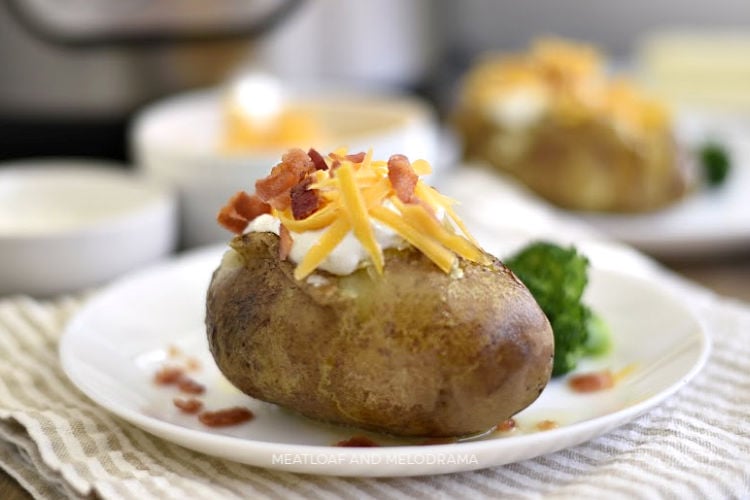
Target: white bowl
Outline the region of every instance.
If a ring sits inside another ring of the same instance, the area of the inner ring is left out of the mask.
[[[213,90],[187,93],[156,103],[139,114],[131,131],[131,144],[137,165],[147,175],[177,188],[179,195],[182,245],[189,247],[227,240],[230,235],[216,224],[215,217],[221,207],[233,193],[241,189],[253,191],[254,181],[265,176],[279,160],[283,150],[265,150],[243,154],[229,154],[222,151],[223,122],[220,91]],[[402,153],[413,159],[424,158],[438,167],[439,126],[433,110],[423,101],[415,97],[349,92],[300,95],[291,99],[314,109],[317,117],[334,138],[328,147],[348,146],[351,152],[372,148],[376,157],[386,158],[392,153]],[[299,145],[306,149],[310,145]]]
[[[77,291],[101,284],[126,272],[162,257],[174,249],[176,240],[176,200],[171,192],[111,164],[84,160],[65,159],[61,160],[29,160],[0,164],[0,295],[20,293],[41,296]]]

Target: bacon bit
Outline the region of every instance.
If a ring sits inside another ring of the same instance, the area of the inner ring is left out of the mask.
[[[246,408],[242,407],[233,407],[216,411],[205,411],[199,414],[198,419],[205,425],[211,427],[220,427],[236,425],[250,420],[254,418],[253,412]]]
[[[541,421],[536,424],[536,428],[541,431],[551,430],[556,428],[560,426],[555,421],[549,420],[544,420],[542,421]]]
[[[291,205],[290,190],[310,173],[315,171],[315,165],[309,156],[300,149],[293,149],[282,156],[282,161],[274,167],[269,175],[263,179],[256,181],[255,186],[257,196],[262,200],[278,210],[284,210]]]
[[[236,234],[241,234],[246,228],[249,223],[248,219],[237,212],[235,205],[235,200],[242,192],[238,192],[222,207],[217,215],[217,222],[226,229]]]
[[[203,402],[195,398],[174,398],[172,403],[184,413],[191,414],[195,414],[199,412],[203,407]]]
[[[315,170],[327,170],[328,166],[325,161],[324,157],[316,150],[314,148],[310,148],[307,153],[310,158],[315,166]]]
[[[450,444],[455,443],[458,439],[451,437],[435,437],[433,438],[429,438],[418,444],[423,445],[433,445]]]
[[[178,389],[182,392],[190,394],[201,394],[205,392],[205,386],[192,379],[188,377],[183,375],[183,377],[179,380],[177,382]]]
[[[366,156],[366,152],[361,152],[357,153],[347,154],[343,156],[340,155],[335,152],[328,153],[329,158],[338,162],[347,161],[354,163],[360,163],[364,160]]]
[[[251,221],[260,215],[271,213],[271,207],[256,195],[249,195],[243,191],[239,193],[237,193],[237,199],[235,205],[236,212],[250,221]]]
[[[366,153],[363,150],[363,152],[352,154],[348,154],[343,158],[354,163],[362,163],[366,157]]]
[[[248,220],[238,215],[232,207],[224,206],[217,216],[217,222],[223,227],[233,233],[238,235],[243,233],[249,223]]]
[[[292,172],[283,170],[282,163],[273,168],[270,175],[263,179],[258,180],[255,185],[258,196],[264,201],[268,203],[274,208],[281,210],[288,208],[291,203],[291,199],[289,193],[291,188],[297,184],[299,180]]]
[[[290,192],[292,213],[295,220],[299,220],[304,219],[316,212],[319,208],[320,204],[319,190],[315,189],[308,189],[313,180],[311,177],[307,177],[292,188]]]
[[[581,374],[573,376],[568,379],[568,385],[574,392],[587,393],[608,389],[614,386],[615,380],[610,370],[603,370],[603,371]]]
[[[279,230],[279,259],[283,261],[287,258],[291,250],[293,242],[291,235],[288,229],[281,223]]]
[[[397,154],[390,157],[388,161],[388,177],[390,182],[393,187],[396,194],[401,201],[405,203],[411,203],[415,198],[414,192],[418,179],[418,175],[414,172],[408,159],[406,156]]]
[[[495,430],[499,432],[507,432],[512,430],[516,428],[516,422],[514,419],[510,418],[496,425]]]
[[[254,220],[258,216],[265,213],[270,213],[271,207],[257,196],[248,194],[244,191],[239,191],[232,196],[224,207],[223,206],[217,216],[217,220],[222,226],[236,234],[241,234],[245,229],[250,221]]]
[[[177,385],[179,390],[186,393],[195,394],[200,394],[205,391],[205,387],[192,379],[186,376],[183,367],[165,366],[154,374],[154,382],[159,385]]]
[[[181,351],[177,346],[173,345],[169,345],[168,350],[167,348],[167,353],[170,358],[173,358],[181,356]]]
[[[334,445],[340,447],[376,447],[381,446],[368,437],[364,436],[354,436],[346,440],[340,441]]]
[[[184,372],[182,368],[169,366],[165,366],[155,373],[154,378],[154,382],[159,385],[170,385],[178,383],[184,376]]]

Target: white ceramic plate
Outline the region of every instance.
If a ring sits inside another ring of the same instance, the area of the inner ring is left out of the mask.
[[[85,394],[117,415],[151,433],[197,451],[253,465],[305,473],[350,476],[402,476],[446,473],[483,468],[527,459],[578,444],[610,430],[649,410],[688,382],[700,369],[708,355],[709,341],[691,311],[653,283],[609,271],[594,269],[586,300],[606,318],[614,333],[614,348],[609,356],[584,363],[578,371],[634,366],[634,371],[613,389],[587,395],[572,393],[561,379],[553,381],[534,404],[516,416],[518,430],[503,435],[495,434],[455,443],[428,446],[396,441],[351,429],[320,424],[238,393],[221,377],[208,352],[203,325],[205,291],[212,271],[218,263],[222,249],[213,247],[158,265],[118,282],[90,301],[70,324],[61,341],[60,354],[64,371]],[[208,408],[222,408],[239,404],[251,408],[257,417],[249,423],[222,429],[204,427],[195,416],[181,415],[171,402],[177,390],[153,385],[152,374],[170,358],[170,345],[200,360],[202,369],[193,376],[208,387],[204,400]],[[364,433],[386,446],[374,448],[350,448],[330,446],[334,443]],[[546,431],[536,431],[536,425],[543,420],[554,420],[560,427]]]
[[[750,195],[750,165],[749,118],[694,111],[683,111],[678,120],[678,135],[683,143],[695,146],[709,139],[715,140],[726,146],[732,158],[732,169],[725,183],[717,188],[703,188],[674,205],[654,213],[634,215],[590,214],[576,214],[609,236],[632,245],[650,254],[662,257],[699,257],[727,253],[748,248],[750,244]]]

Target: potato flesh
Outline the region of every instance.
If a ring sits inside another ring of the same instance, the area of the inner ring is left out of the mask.
[[[385,272],[380,278],[361,269],[346,277],[320,272],[327,284],[293,280],[293,263],[278,260],[278,237],[269,233],[252,233],[235,238],[232,245],[240,258],[226,263],[216,271],[208,292],[206,323],[210,348],[219,368],[234,385],[250,396],[284,406],[312,418],[401,436],[457,436],[483,432],[534,402],[550,378],[554,343],[549,323],[526,288],[499,261],[486,267],[462,260],[463,278],[451,278],[415,249],[387,250]]]

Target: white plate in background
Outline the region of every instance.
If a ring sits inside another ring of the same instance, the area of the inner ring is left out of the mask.
[[[343,476],[402,476],[437,474],[484,468],[523,460],[579,444],[627,422],[661,402],[691,380],[704,364],[709,351],[709,340],[689,308],[657,284],[601,268],[594,268],[586,299],[605,319],[613,330],[614,348],[608,356],[580,364],[579,371],[632,366],[636,369],[613,389],[588,395],[572,393],[561,379],[553,381],[535,403],[515,417],[521,430],[506,436],[492,435],[456,443],[426,446],[401,442],[349,428],[321,424],[239,393],[220,375],[208,351],[203,323],[206,291],[212,270],[218,265],[223,248],[209,248],[144,270],[116,283],[91,300],[69,324],[59,346],[64,372],[86,395],[111,412],[153,434],[199,452],[257,466],[294,472]],[[172,404],[175,389],[153,385],[152,375],[169,357],[170,346],[175,346],[186,355],[200,360],[202,368],[194,377],[207,386],[206,408],[223,408],[240,404],[251,408],[257,418],[247,423],[223,429],[206,428],[193,416],[182,415]],[[330,445],[356,435],[370,435],[385,446],[374,448],[343,448]],[[543,420],[554,420],[561,427],[547,431],[535,431],[536,424]]]
[[[711,139],[726,147],[732,160],[732,164],[729,176],[723,184],[713,188],[703,186],[676,203],[660,211],[644,214],[591,214],[573,213],[605,234],[636,247],[651,255],[668,258],[699,257],[718,255],[750,249],[750,152],[750,117],[735,116],[684,109],[678,116],[677,132],[681,142],[694,148]]]

